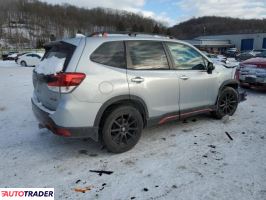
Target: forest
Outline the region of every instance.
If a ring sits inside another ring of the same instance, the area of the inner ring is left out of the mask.
[[[171,28],[171,34],[179,39],[192,39],[199,36],[208,35],[234,34],[260,33],[266,32],[266,19],[243,19],[226,17],[206,16],[205,17],[193,18],[187,21],[181,23]]]
[[[69,4],[53,5],[36,0],[0,0],[0,49],[11,48],[40,48],[47,41],[69,37],[74,37],[76,33],[80,33],[88,35],[94,32],[115,32],[119,31],[152,33],[170,35],[180,39],[190,39],[204,35],[230,34],[266,32],[266,19],[244,19],[225,17],[208,16],[190,19],[180,23],[172,27],[167,27],[162,23],[150,18],[145,17],[141,14],[124,11],[105,8],[97,8],[89,9],[73,6]]]
[[[154,20],[135,13],[105,8],[98,8],[88,9],[76,7],[69,4],[55,5],[48,4],[37,0],[0,0],[0,45],[4,48],[7,44],[12,45],[16,48],[28,47],[35,48],[41,47],[43,43],[48,41],[52,38],[56,38],[73,37],[77,33],[88,35],[94,32],[107,32],[126,31],[137,32],[158,33],[165,32],[165,28],[163,24]]]

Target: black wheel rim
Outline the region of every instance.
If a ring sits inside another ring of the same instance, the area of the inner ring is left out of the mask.
[[[111,127],[110,131],[112,140],[114,142],[118,145],[120,146],[123,145],[127,145],[134,141],[136,139],[138,130],[138,126],[137,119],[135,118],[130,114],[123,114],[115,119],[112,124]]]
[[[228,92],[226,93],[220,98],[219,109],[221,113],[225,115],[229,115],[233,113],[236,108],[238,101],[237,102],[237,97],[234,93]]]

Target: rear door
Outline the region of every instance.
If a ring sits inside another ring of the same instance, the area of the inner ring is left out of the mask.
[[[175,69],[176,75],[179,79],[180,93],[180,109],[181,113],[183,112],[200,109],[206,107],[214,105],[217,97],[218,89],[218,73],[213,72],[212,74],[208,74],[206,68],[208,63],[207,59],[202,56],[198,51],[191,47],[187,45],[179,43],[173,42],[167,42],[166,45],[172,57],[173,66]]]
[[[146,104],[148,108],[149,113],[149,117],[153,117],[160,116],[167,113],[179,112],[179,104],[178,106],[179,92],[178,79],[174,70],[170,70],[168,61],[164,47],[162,42],[158,41],[126,41],[127,53],[127,66],[127,77],[131,96],[136,96],[141,98]]]
[[[60,92],[58,88],[58,90],[54,90],[48,87],[48,82],[51,74],[55,74],[59,72],[65,71],[76,48],[75,45],[64,42],[58,42],[50,45],[46,46],[45,54],[41,61],[35,68],[33,72],[33,77],[34,93],[40,103],[47,108],[51,110],[55,110],[59,102],[60,96]]]
[[[32,54],[32,65],[35,66],[40,62],[41,57],[37,54]]]

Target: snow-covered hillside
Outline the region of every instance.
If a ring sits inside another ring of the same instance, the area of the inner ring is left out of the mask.
[[[89,9],[76,7],[68,4],[56,5],[48,4],[42,1],[34,0],[11,0],[13,1],[0,0],[0,48],[24,48],[28,47],[33,48],[38,48],[43,43],[55,38],[59,39],[67,37],[73,37],[76,33],[80,32],[87,35],[93,32],[100,32],[105,31],[109,32],[118,31],[149,32],[166,32],[166,28],[161,23],[143,15],[129,12],[116,10],[105,8],[95,8]]]

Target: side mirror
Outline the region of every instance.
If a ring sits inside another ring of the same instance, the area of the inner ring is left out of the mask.
[[[215,68],[212,62],[208,62],[207,71],[208,74],[212,74],[212,72]]]

